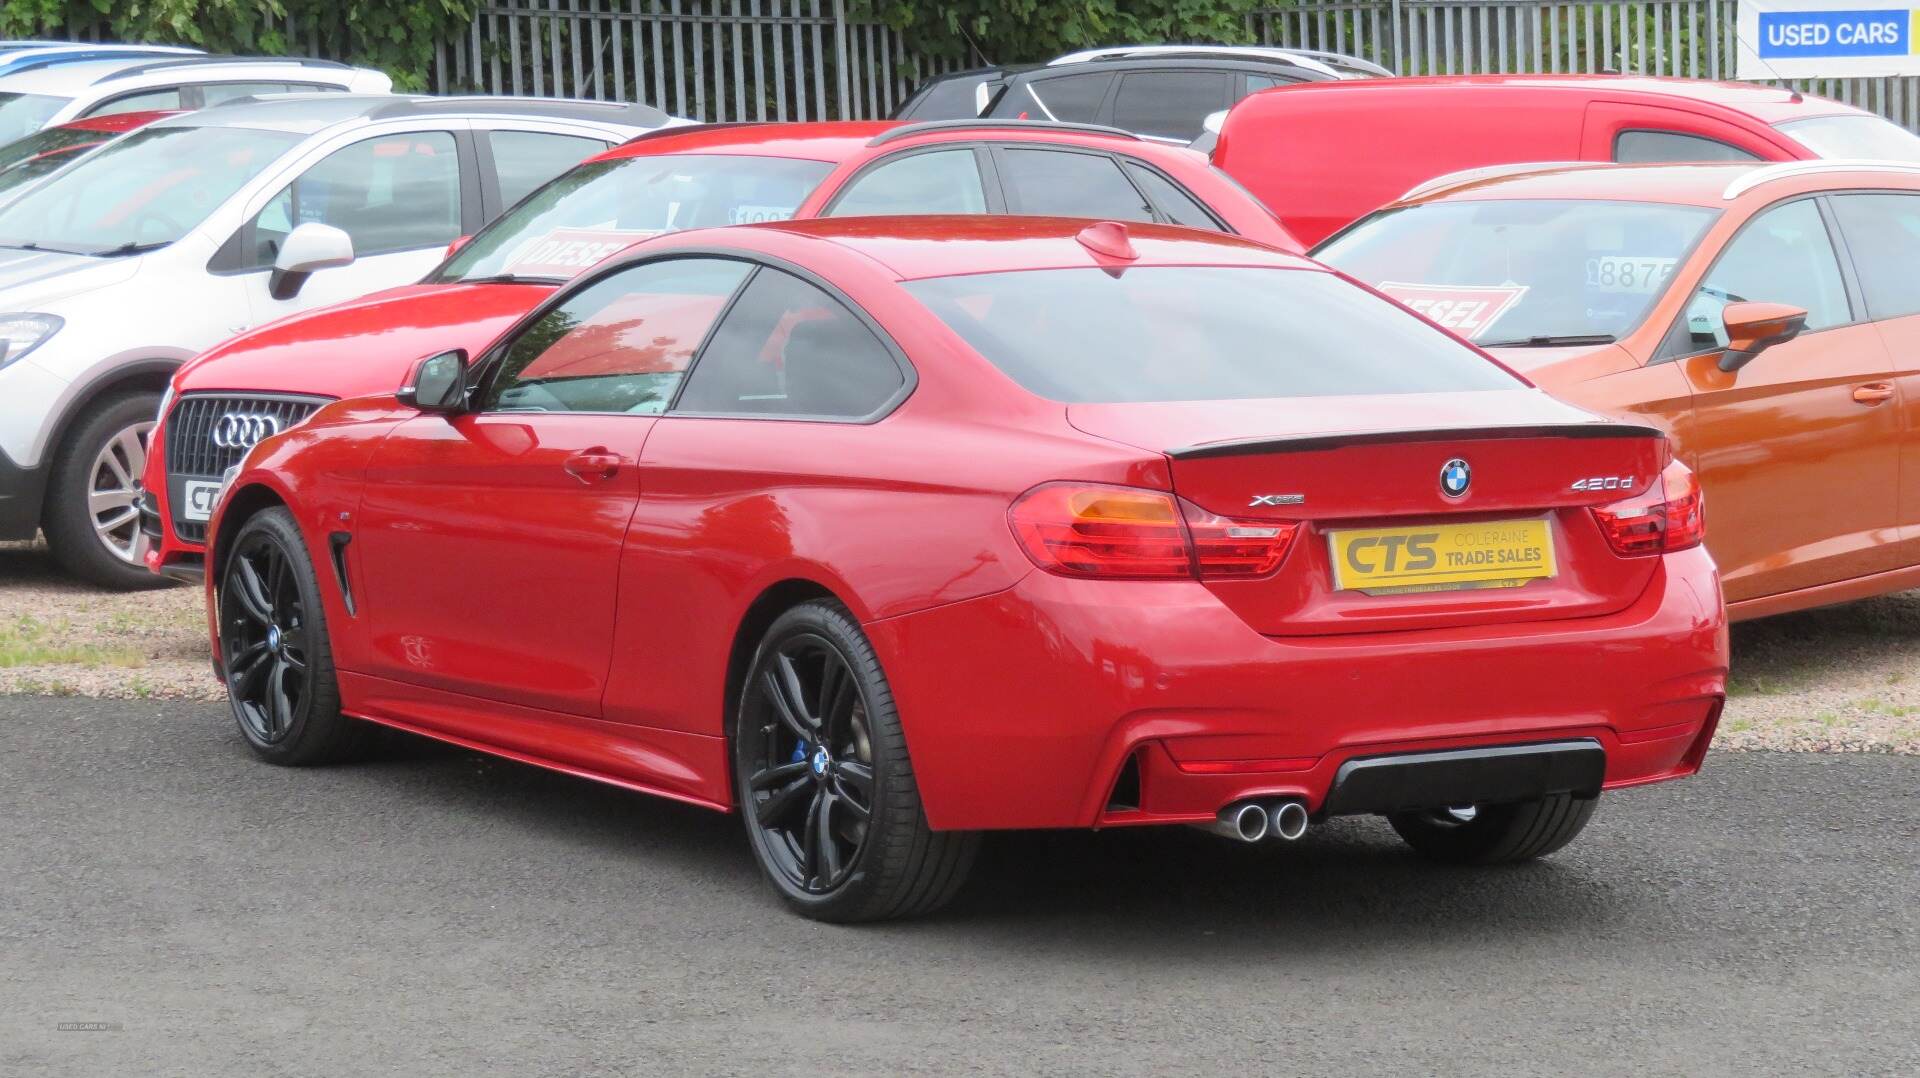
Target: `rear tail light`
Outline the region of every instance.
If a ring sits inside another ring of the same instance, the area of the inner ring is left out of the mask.
[[[1204,579],[1257,577],[1272,572],[1283,558],[1298,526],[1288,522],[1241,521],[1220,517],[1166,493],[1126,487],[1061,482],[1037,486],[1016,501],[1009,512],[1012,529],[1030,558],[1043,569],[1067,576],[1125,579]]]
[[[1650,489],[1641,495],[1612,504],[1593,508],[1592,512],[1615,552],[1626,556],[1656,554],[1680,550],[1700,544],[1704,538],[1705,530],[1703,494],[1695,476],[1685,465],[1676,460],[1670,463]]]

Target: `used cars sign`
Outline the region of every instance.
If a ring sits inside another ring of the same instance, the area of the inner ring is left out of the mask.
[[[1824,77],[1877,77],[1920,74],[1920,57],[1914,54],[1913,13],[1906,0],[1894,2],[1856,0],[1740,0],[1737,78],[1762,79]]]

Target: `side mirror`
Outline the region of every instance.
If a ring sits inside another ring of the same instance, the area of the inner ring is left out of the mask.
[[[450,242],[445,250],[443,261],[450,259],[466,246],[474,238],[470,235],[461,235]]]
[[[401,403],[426,412],[445,414],[457,414],[465,410],[468,357],[466,351],[457,349],[426,357],[415,363],[406,383],[396,392],[396,399]]]
[[[1220,110],[1208,114],[1203,121],[1203,128],[1206,132],[1217,136],[1222,130],[1228,114],[1228,110]]]
[[[285,300],[297,295],[310,275],[317,270],[351,264],[356,258],[350,236],[341,229],[317,222],[308,222],[296,226],[286,237],[275,260],[268,289],[274,299]]]
[[[1739,370],[1768,348],[1792,340],[1803,331],[1808,313],[1805,309],[1778,303],[1740,301],[1728,304],[1721,313],[1729,343],[1718,362],[1719,369],[1729,373]]]

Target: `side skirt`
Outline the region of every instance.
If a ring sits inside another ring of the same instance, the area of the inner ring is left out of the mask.
[[[339,671],[344,711],[351,716],[477,751],[648,794],[724,812],[733,811],[725,738],[621,724],[510,705],[362,674]]]
[[[1851,601],[1920,587],[1920,566],[1908,566],[1901,569],[1730,603],[1728,609],[1730,620],[1735,622]]]

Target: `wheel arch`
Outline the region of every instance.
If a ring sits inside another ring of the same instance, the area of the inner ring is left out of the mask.
[[[100,400],[119,392],[164,392],[173,375],[185,360],[154,357],[116,365],[87,383],[73,395],[54,424],[50,427],[42,459],[50,461],[63,447],[74,425]]]
[[[725,737],[731,740],[733,721],[743,696],[745,680],[759,643],[773,623],[788,610],[809,601],[827,599],[852,609],[845,599],[817,580],[800,577],[788,577],[765,587],[746,608],[738,622],[728,654],[723,699],[722,730]],[[731,799],[733,785],[730,777],[727,790]]]
[[[217,526],[212,536],[213,541],[207,548],[205,571],[208,581],[217,582],[219,567],[244,521],[264,510],[273,507],[290,508],[290,503],[282,493],[266,483],[254,480],[237,487],[226,498],[219,510]]]

